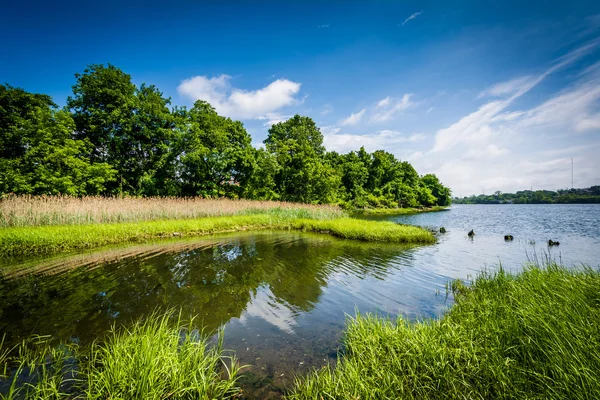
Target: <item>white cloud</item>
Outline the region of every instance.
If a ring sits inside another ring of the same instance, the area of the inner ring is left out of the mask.
[[[426,138],[423,134],[415,133],[409,135],[405,135],[398,131],[390,130],[381,130],[371,134],[357,134],[339,133],[341,128],[333,127],[326,127],[321,129],[324,136],[324,144],[328,151],[336,151],[342,153],[346,153],[350,151],[357,150],[363,145],[367,151],[372,152],[378,150],[384,150],[396,153],[402,149],[400,145],[404,145],[408,143],[415,143],[423,140]]]
[[[361,120],[364,115],[366,111],[366,109],[362,109],[362,110],[356,113],[352,113],[348,118],[344,119],[341,123],[341,125],[356,125]]]
[[[526,109],[508,110],[517,100],[539,84],[549,75],[589,54],[598,42],[577,49],[560,58],[549,68],[537,76],[513,79],[485,91],[486,95],[507,97],[489,100],[478,109],[436,133],[432,149],[425,156],[415,161],[417,170],[422,173],[435,172],[442,181],[453,189],[455,195],[479,193],[485,188],[487,194],[496,190],[509,191],[521,190],[532,186],[536,189],[554,189],[570,187],[570,157],[574,157],[577,168],[575,186],[582,187],[600,183],[600,158],[596,156],[600,142],[591,140],[592,134],[600,134],[600,77],[590,73],[578,75],[579,79],[540,104]]]
[[[381,107],[385,107],[389,105],[390,103],[390,98],[389,96],[381,100],[377,103],[377,107],[379,108]]]
[[[402,98],[397,100],[390,99],[389,97],[378,102],[376,109],[378,110],[371,116],[371,121],[376,122],[384,122],[388,121],[393,120],[396,115],[411,107],[413,107],[417,104],[411,101],[412,94],[404,94]]]
[[[478,98],[487,97],[487,96],[498,97],[505,95],[511,95],[515,93],[528,82],[531,80],[531,76],[525,76],[510,80],[506,82],[499,83],[484,91],[479,94]]]
[[[231,77],[227,75],[210,78],[203,76],[198,76],[182,81],[177,89],[180,94],[194,100],[204,100],[208,102],[216,109],[218,113],[232,118],[243,119],[254,119],[274,112],[284,107],[296,104],[300,101],[296,97],[302,84],[285,79],[278,79],[261,89],[250,91],[232,88],[230,83]]]
[[[257,117],[257,119],[262,120],[266,121],[265,122],[262,126],[269,127],[270,127],[275,124],[286,121],[292,117],[289,115],[284,115],[277,113],[266,113],[265,115]]]
[[[577,49],[558,59],[557,62],[538,77],[521,81],[520,85],[514,84],[515,80],[509,81],[514,83],[504,85],[511,88],[512,96],[507,99],[491,101],[483,105],[476,111],[462,118],[452,125],[437,132],[433,152],[438,152],[450,149],[459,144],[467,144],[471,141],[478,140],[483,131],[489,124],[502,117],[501,113],[517,99],[528,92],[544,80],[547,76],[561,68],[579,59],[597,45],[593,43]],[[519,114],[511,114],[513,118]],[[538,112],[533,111],[534,114],[541,114]]]
[[[415,19],[415,18],[423,13],[423,11],[419,11],[414,13],[407,18],[406,18],[402,24],[403,27],[408,21]]]
[[[324,25],[319,25],[318,28],[328,28],[331,26],[328,24],[322,24]]]
[[[426,114],[428,114],[435,109],[435,107],[431,107],[427,110]]]

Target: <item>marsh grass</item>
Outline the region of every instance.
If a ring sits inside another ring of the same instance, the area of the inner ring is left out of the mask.
[[[0,398],[5,399],[58,399],[62,398],[113,399],[221,399],[233,397],[240,391],[236,384],[240,368],[235,358],[224,353],[222,346],[223,333],[219,333],[217,343],[211,345],[202,332],[194,329],[193,320],[184,323],[179,315],[170,312],[165,314],[154,313],[144,320],[136,322],[129,328],[113,329],[102,342],[96,342],[84,349],[74,345],[49,346],[34,338],[20,346],[18,356],[4,361],[13,365],[10,387]]]
[[[59,196],[47,196],[7,195],[0,198],[0,227],[13,227],[59,225],[79,225],[105,223],[119,223],[176,219],[195,219],[205,217],[244,214],[251,214],[273,210],[288,210],[303,211],[314,217],[327,218],[340,217],[346,215],[339,207],[331,205],[316,205],[270,201],[236,200],[222,198],[217,199],[159,197],[140,198],[132,197],[111,197],[91,196],[81,197]]]
[[[358,240],[413,244],[435,242],[435,238],[430,232],[418,227],[401,225],[385,221],[378,222],[346,218],[327,219],[329,215],[325,216],[302,209],[272,209],[264,212],[240,215],[181,220],[148,221],[131,223],[50,226],[5,228],[0,230],[0,257],[6,258],[14,256],[48,254],[88,249],[119,243],[139,243],[156,238],[194,236],[235,231],[269,229],[278,230],[295,230],[330,234],[337,237]]]
[[[443,211],[448,209],[448,207],[442,206],[432,206],[434,207],[412,208],[386,208],[366,209],[356,210],[353,214],[360,215],[371,215],[375,216],[396,215],[400,215],[415,214],[427,212],[432,212]]]
[[[481,273],[470,287],[456,281],[452,286],[456,302],[447,314],[439,319],[411,323],[401,318],[394,321],[372,315],[359,315],[349,319],[344,342],[346,350],[335,367],[323,370],[298,380],[290,399],[426,399],[437,398],[441,399],[542,398],[547,399],[600,398],[600,272],[587,268],[574,271],[552,264],[545,267],[529,266],[519,275],[511,275],[502,270],[494,273]]]

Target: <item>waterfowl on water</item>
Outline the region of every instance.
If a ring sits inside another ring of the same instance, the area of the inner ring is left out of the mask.
[[[505,241],[510,241],[514,240],[514,237],[511,235],[505,235],[504,238]]]
[[[548,242],[548,245],[551,246],[558,246],[561,244],[557,241],[554,241],[550,239]]]
[[[440,233],[446,233],[446,229],[443,227],[440,228]]]
[[[468,236],[472,238],[475,234],[472,228],[468,233]]]

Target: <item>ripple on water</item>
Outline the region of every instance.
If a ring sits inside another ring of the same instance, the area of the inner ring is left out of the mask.
[[[297,232],[251,232],[146,244],[64,257],[45,258],[1,268],[3,277],[0,281],[0,334],[7,333],[7,344],[18,342],[31,333],[52,335],[58,340],[91,341],[115,323],[126,323],[157,308],[181,307],[186,315],[195,314],[208,330],[225,326],[225,345],[236,352],[242,364],[249,364],[245,392],[251,397],[279,396],[283,387],[292,384],[294,375],[334,362],[347,315],[363,312],[376,312],[393,317],[399,314],[411,319],[441,315],[451,304],[445,293],[445,284],[454,278],[467,279],[485,267],[494,269],[501,262],[506,269],[518,270],[528,258],[555,258],[569,265],[580,263],[598,266],[597,251],[600,246],[600,205],[552,206],[454,206],[448,211],[390,218],[399,222],[448,229],[435,245],[414,247],[356,242]],[[546,241],[551,238],[562,243],[558,248],[548,248]],[[513,242],[503,241],[504,234],[515,235]],[[471,241],[465,233],[474,228],[476,235]]]

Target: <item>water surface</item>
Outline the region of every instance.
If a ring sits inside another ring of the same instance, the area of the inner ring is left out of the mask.
[[[437,230],[443,225],[448,231],[434,245],[410,247],[386,244],[362,243],[321,235],[286,232],[240,233],[117,248],[73,256],[30,260],[19,266],[2,266],[3,277],[0,281],[0,335],[6,334],[7,344],[13,344],[34,333],[51,335],[56,339],[88,343],[106,331],[114,323],[127,323],[157,308],[182,308],[184,314],[197,316],[207,330],[225,327],[225,346],[235,351],[242,364],[249,364],[244,383],[244,394],[250,398],[275,398],[292,382],[295,374],[302,374],[335,361],[347,314],[354,315],[356,310],[412,319],[440,316],[452,303],[446,296],[445,284],[453,278],[466,279],[484,268],[495,268],[500,261],[506,269],[518,270],[524,261],[535,256],[555,258],[568,265],[583,263],[598,267],[597,251],[600,247],[600,205],[460,205],[447,211],[386,218],[399,222],[427,226]],[[547,239],[560,241],[560,247],[548,248]],[[503,240],[504,234],[512,234],[516,239],[510,243]],[[471,241],[466,234],[471,228],[477,233]]]

